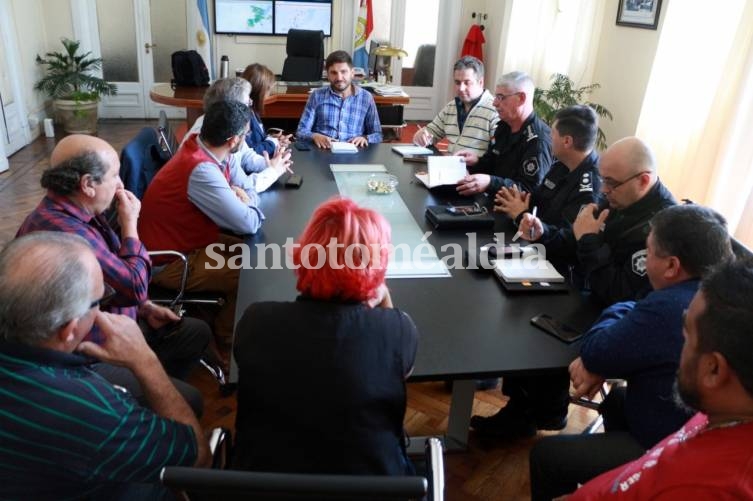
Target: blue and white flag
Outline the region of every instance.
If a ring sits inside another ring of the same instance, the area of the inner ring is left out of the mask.
[[[187,13],[188,23],[188,49],[196,50],[201,56],[207,66],[211,80],[215,79],[217,72],[212,58],[211,41],[211,33],[209,25],[209,20],[207,0],[195,0],[190,2]]]

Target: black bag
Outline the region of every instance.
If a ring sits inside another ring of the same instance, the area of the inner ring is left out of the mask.
[[[430,206],[426,207],[425,216],[436,230],[451,229],[474,229],[489,228],[494,226],[494,216],[484,207],[482,207],[477,204],[466,206],[456,206],[450,205]]]
[[[173,74],[172,86],[209,86],[209,72],[201,56],[194,50],[187,51],[177,51],[172,54],[171,58]]]

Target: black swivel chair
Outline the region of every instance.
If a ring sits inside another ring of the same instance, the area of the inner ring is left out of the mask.
[[[321,81],[324,58],[324,31],[290,29],[287,36],[286,50],[287,56],[284,62],[282,73],[282,80],[298,82],[307,81]]]
[[[413,86],[426,86],[431,87],[433,84],[435,60],[435,52],[436,46],[434,45],[425,44],[420,46],[417,51],[414,66],[414,73]]]

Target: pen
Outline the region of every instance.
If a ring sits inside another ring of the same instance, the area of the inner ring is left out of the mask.
[[[532,241],[534,237],[534,230],[535,226],[532,220],[530,231],[530,240]],[[532,211],[532,216],[534,220],[537,216],[537,206],[534,206],[533,210]]]

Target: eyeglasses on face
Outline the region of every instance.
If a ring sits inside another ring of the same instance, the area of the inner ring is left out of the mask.
[[[499,102],[503,101],[508,98],[520,94],[520,92],[516,92],[509,94],[508,95],[499,93],[494,95],[494,101],[498,101]]]
[[[611,191],[613,191],[632,180],[635,179],[644,174],[649,174],[651,171],[642,171],[622,181],[617,181],[611,178],[604,178],[599,176],[600,181],[602,185]]]
[[[89,309],[97,307],[102,307],[107,306],[116,294],[115,288],[104,282],[104,292],[102,297],[94,301],[90,304]]]

